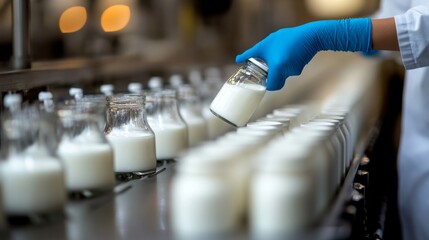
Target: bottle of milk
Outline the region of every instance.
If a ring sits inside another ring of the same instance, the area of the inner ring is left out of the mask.
[[[55,115],[40,110],[34,106],[23,109],[19,109],[20,97],[15,96],[6,96],[4,102],[6,107],[9,108],[9,113],[3,115],[3,127],[4,141],[2,145],[6,154],[5,160],[2,165],[0,175],[0,182],[2,182],[2,191],[4,211],[10,217],[26,217],[58,213],[62,213],[66,198],[66,193],[64,185],[64,175],[61,163],[53,150],[48,143],[50,137],[54,134],[55,130],[49,119]],[[28,148],[34,148],[35,150],[29,152]]]
[[[100,127],[100,114],[103,114],[104,104],[100,106],[96,101],[91,101],[83,97],[77,101],[75,105],[70,105],[59,107],[57,112],[62,123],[62,134],[59,146],[57,151],[63,162],[65,172],[67,189],[72,196],[80,197],[87,196],[86,193],[96,193],[112,189],[115,184],[113,150],[106,139]]]
[[[239,68],[237,72],[229,78],[220,90],[217,95],[211,103],[210,110],[217,116],[227,122],[237,127],[244,126],[249,120],[261,101],[266,91],[266,82],[268,67],[262,60],[251,58],[246,61],[246,64]]]
[[[181,115],[178,108],[177,94],[176,90],[168,89],[153,91],[146,93],[148,101],[147,114],[148,112],[148,121],[155,134],[156,140],[156,156],[157,160],[172,160],[176,157],[189,146],[188,135],[188,128]]]
[[[182,85],[178,87],[179,99],[179,110],[181,115],[186,123],[188,127],[188,137],[190,146],[194,146],[202,142],[207,139],[208,132],[207,129],[207,123],[205,119],[202,114],[202,108],[200,100],[197,95],[195,90],[189,85]]]
[[[155,136],[151,128],[147,122],[145,107],[145,96],[134,94],[132,95],[114,95],[107,98],[108,103],[107,110],[107,118],[105,130],[106,137],[113,147],[114,153],[114,160],[115,172],[120,175],[127,176],[135,175],[140,176],[143,172],[152,171],[156,168],[155,141]]]

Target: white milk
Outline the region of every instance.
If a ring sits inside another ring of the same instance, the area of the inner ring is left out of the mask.
[[[178,164],[177,173],[172,180],[171,185],[171,213],[170,215],[172,228],[179,238],[190,239],[204,239],[205,236],[227,233],[234,229],[237,225],[237,219],[234,199],[235,195],[234,191],[235,185],[230,181],[228,169],[228,162],[213,155],[211,159],[201,158],[198,154],[186,157]]]
[[[247,123],[254,112],[258,106],[263,97],[265,93],[265,87],[259,85],[253,84],[243,84],[238,86],[225,83],[211,104],[210,109],[216,114],[236,126],[243,126]]]
[[[202,142],[207,139],[207,125],[204,119],[202,118],[193,117],[189,117],[184,119],[188,127],[188,134],[189,146],[194,146]]]
[[[99,190],[112,188],[115,183],[113,153],[112,148],[106,143],[79,143],[63,142],[59,145],[58,152],[63,161],[66,179],[66,186],[69,191],[94,190]]]
[[[145,171],[154,169],[156,167],[155,146],[155,138],[153,135],[146,133],[130,133],[124,134],[126,133],[111,133],[106,136],[109,141],[113,147],[114,153],[114,163],[116,172],[124,172]]]
[[[185,105],[186,106],[181,106],[180,111],[180,113],[183,119],[188,127],[188,134],[189,146],[194,146],[202,142],[207,139],[208,132],[207,129],[207,124],[205,120],[201,114],[198,114],[192,111],[193,110],[188,108],[190,107]]]
[[[151,127],[155,134],[156,144],[156,157],[158,160],[173,159],[182,151],[188,147],[188,142],[187,129],[185,126],[168,124],[170,125],[160,125],[152,124]]]
[[[66,200],[66,193],[64,181],[64,175],[59,161],[52,159],[28,161],[21,159],[7,160],[3,165],[1,177],[3,184],[3,197],[5,212],[12,215],[24,215],[36,213],[46,213],[58,210],[62,210]]]

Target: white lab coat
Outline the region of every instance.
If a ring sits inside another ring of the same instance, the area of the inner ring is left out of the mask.
[[[404,240],[429,240],[429,111],[429,64],[429,1],[423,0],[384,0],[376,17],[395,17],[396,26],[402,62],[407,70],[405,80],[403,102],[403,117],[401,139],[398,162],[399,180],[399,210]]]

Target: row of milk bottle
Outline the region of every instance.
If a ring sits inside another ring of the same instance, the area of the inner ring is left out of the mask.
[[[295,105],[277,109],[263,117],[219,138],[215,141],[200,146],[189,151],[178,160],[177,173],[174,177],[171,192],[171,222],[174,231],[180,235],[191,237],[205,236],[207,234],[222,234],[237,230],[247,221],[253,234],[275,237],[291,234],[307,229],[320,219],[329,207],[341,183],[350,164],[354,148],[353,135],[353,127],[350,123],[351,115],[337,108],[321,109],[314,105]]]
[[[171,189],[171,221],[174,232],[182,236],[189,237],[215,236],[236,231],[248,222],[251,234],[262,237],[282,238],[289,236],[293,237],[319,223],[330,207],[353,160],[354,151],[361,134],[365,115],[370,108],[366,93],[371,87],[368,81],[350,81],[335,88],[327,99],[321,99],[317,105],[298,105],[279,108],[251,123],[247,123],[265,94],[265,80],[267,76],[268,68],[261,60],[249,59],[223,86],[210,106],[212,112],[224,120],[238,127],[237,131],[223,136],[213,142],[202,145],[189,151],[180,158]]]
[[[156,160],[170,160],[188,148],[189,144],[195,145],[207,139],[205,121],[195,106],[198,102],[192,88],[184,85],[177,89],[164,89],[138,94],[120,94],[112,95],[113,88],[104,86],[104,90],[108,92],[107,97],[100,95],[83,95],[80,89],[70,89],[70,94],[74,95],[74,100],[54,106],[52,94],[44,92],[39,95],[44,104],[39,107],[27,107],[21,110],[21,97],[17,95],[6,95],[4,102],[10,113],[3,119],[4,139],[2,146],[5,160],[1,164],[2,206],[8,216],[25,216],[61,212],[67,198],[67,192],[72,196],[84,197],[111,190],[115,184],[115,173],[128,179],[134,175],[141,175],[156,168]]]

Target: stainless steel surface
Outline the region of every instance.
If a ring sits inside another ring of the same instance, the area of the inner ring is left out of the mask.
[[[173,234],[170,223],[170,186],[175,166],[174,162],[158,167],[158,170],[167,169],[154,176],[147,176],[141,179],[123,183],[117,185],[114,192],[91,199],[70,201],[67,205],[66,212],[66,218],[55,222],[38,225],[18,226],[13,226],[7,234],[4,239],[29,239],[33,240],[46,239],[143,239],[174,239],[179,237]],[[367,138],[361,141],[357,153],[341,188],[331,206],[319,224],[305,233],[300,233],[295,236],[288,236],[288,239],[344,239],[349,233],[349,226],[340,219],[345,205],[351,198],[354,177],[362,158],[367,142],[375,131],[368,131]],[[244,222],[242,228],[236,232],[226,234],[220,237],[224,239],[247,239],[251,237],[255,239],[265,239],[267,238],[252,235]],[[204,236],[204,239],[217,239],[221,236]]]
[[[0,239],[138,239],[142,238],[157,239],[167,239],[178,238],[172,234],[169,218],[170,186],[175,164],[165,164],[166,170],[154,176],[119,184],[115,190],[115,194],[107,194],[91,199],[70,201],[67,206],[66,218],[46,224],[36,225],[13,226],[4,238],[0,234]],[[378,117],[373,111],[369,111],[368,115],[362,117],[364,121],[354,160],[340,189],[320,224],[311,230],[293,238],[296,239],[337,239],[347,235],[349,230],[346,223],[341,219],[341,215],[347,201],[350,200],[353,189],[353,181],[363,153],[372,135],[378,132],[372,130]],[[62,70],[72,69],[69,74],[78,69],[89,76],[93,74],[111,74],[117,71],[137,71],[144,61],[136,59],[134,66],[126,66],[128,62],[120,63],[116,60],[111,63],[100,64],[104,62],[88,64],[65,64]],[[242,228],[236,232],[225,235],[221,239],[247,239],[251,237],[255,239],[267,239],[262,237],[254,236],[249,233],[246,223],[243,221]],[[306,86],[312,81],[305,82],[306,77],[310,80],[321,80],[321,75],[314,65],[311,74],[297,82]],[[56,72],[53,68],[40,66],[41,72],[33,71],[29,74],[41,74],[39,79],[43,79],[42,75]],[[371,75],[375,83],[381,84],[384,80],[379,76]],[[74,74],[70,74],[63,77],[72,83]],[[19,73],[11,72],[9,76],[19,76]],[[51,78],[49,83],[54,83],[55,78]],[[374,102],[365,104],[373,107]],[[330,61],[324,61],[326,67]],[[345,55],[346,59],[350,59],[349,55]],[[4,86],[0,81],[0,89]],[[295,94],[289,93],[288,98]],[[294,84],[292,78],[289,84]],[[23,80],[21,84],[27,84]],[[367,96],[373,96],[369,92]],[[210,236],[204,236],[205,240]],[[113,67],[118,66],[116,71]],[[214,239],[220,236],[213,236]]]
[[[13,56],[12,63],[14,69],[23,69],[31,67],[30,46],[29,24],[30,20],[30,0],[13,0],[12,8],[13,14]]]

